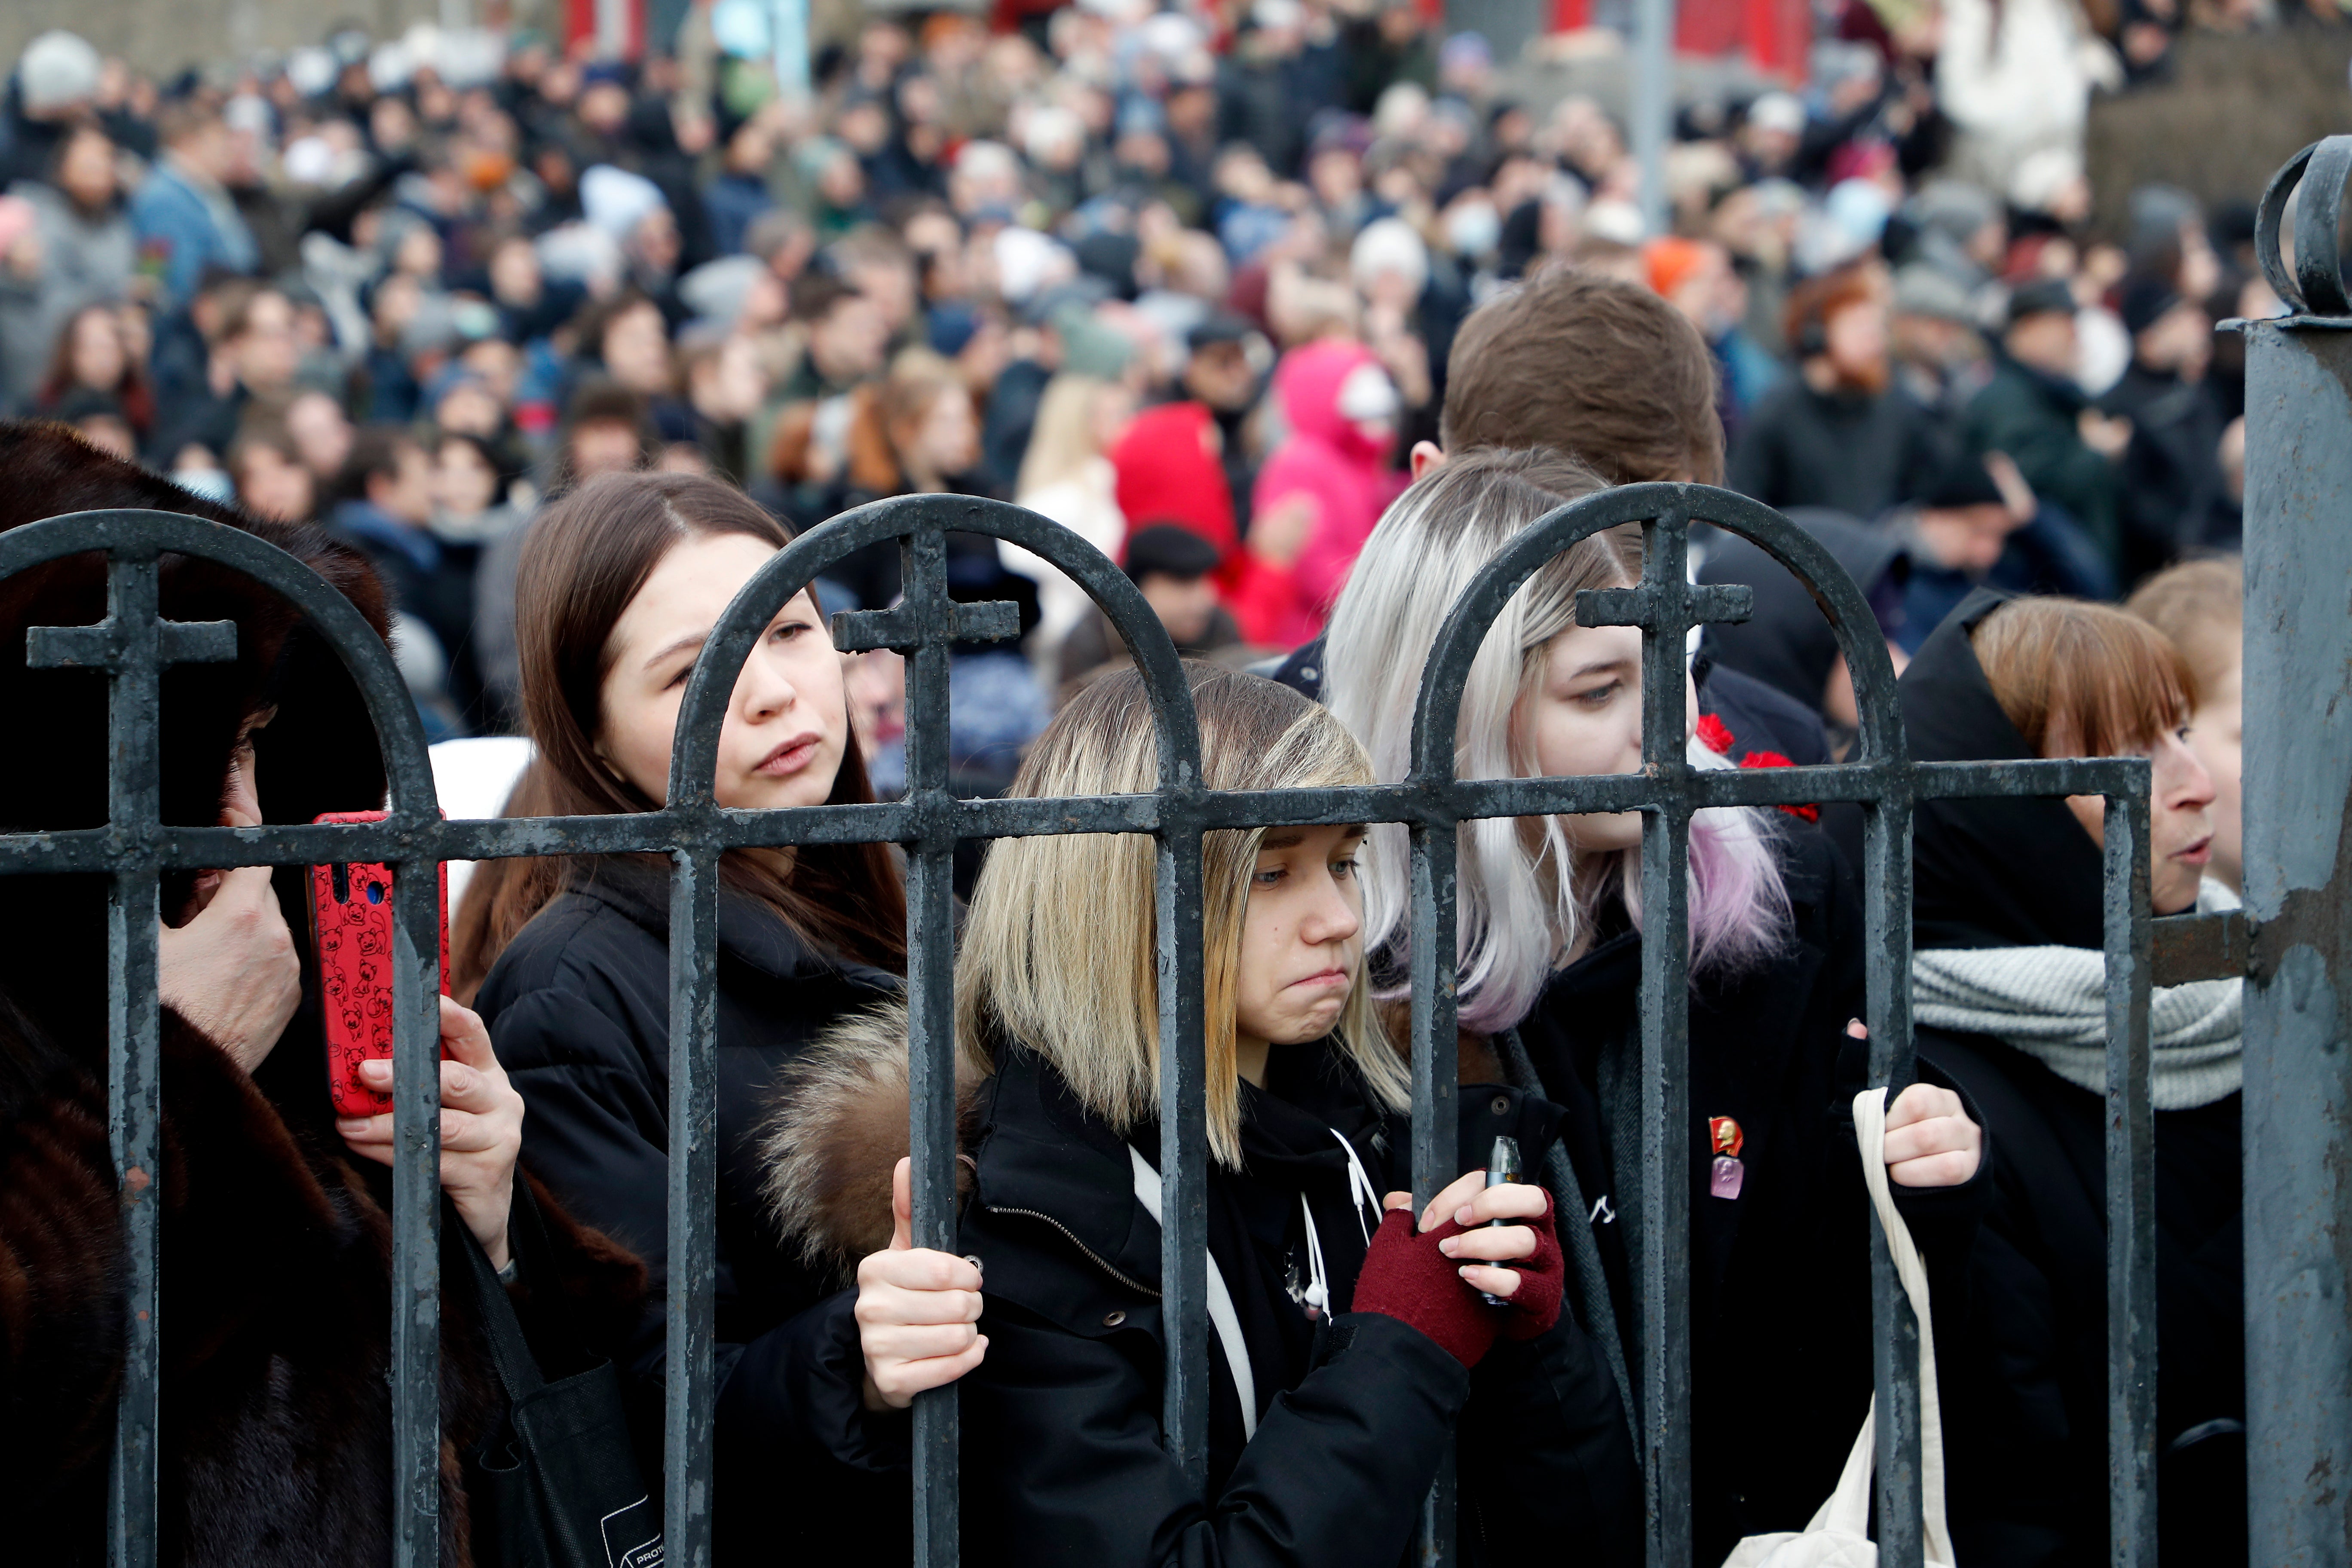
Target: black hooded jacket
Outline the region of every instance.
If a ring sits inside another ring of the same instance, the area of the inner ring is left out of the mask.
[[[1953,1538],[1960,1560],[2020,1565],[2100,1563],[2107,1561],[2106,1244],[2104,1100],[1998,1040],[1921,1027],[1917,1049],[1980,1105],[2001,1146],[1992,1204],[1970,1261],[1968,1315],[1937,1318]],[[2175,1563],[2245,1563],[2240,1096],[2207,1106],[2155,1113],[2160,1560]],[[1920,802],[1915,826],[1916,948],[2102,947],[2102,853],[2059,799],[1991,798]],[[1924,644],[1898,687],[1914,758],[1924,761],[2026,759],[2032,754],[1993,696],[1969,637],[2004,596],[1979,590]]]
[[[863,1367],[852,1293],[786,1252],[764,1207],[754,1137],[782,1069],[840,1016],[897,994],[897,978],[809,948],[751,895],[721,889],[718,952],[715,1544],[719,1563],[752,1561],[774,1547],[780,1509],[793,1517],[792,1536],[819,1558],[838,1550],[876,1563],[904,1560],[911,1540],[904,1422],[867,1421],[861,1404]],[[669,1141],[669,973],[667,868],[613,857],[593,863],[525,926],[495,963],[476,1001],[525,1106],[523,1163],[577,1212],[641,1252],[653,1273],[653,1290],[625,1354],[644,1426],[658,1432],[667,1352],[667,1190]]]
[[[1207,1182],[1208,1248],[1229,1289],[1255,1382],[1256,1433],[1245,1439],[1236,1384],[1217,1337],[1210,1337],[1207,1500],[1189,1485],[1161,1443],[1160,1228],[1137,1194],[1133,1150],[1157,1166],[1157,1124],[1118,1131],[1082,1105],[1053,1067],[1024,1047],[1000,1047],[992,1072],[961,1085],[961,1250],[983,1261],[986,1358],[960,1383],[965,1562],[1109,1568],[1382,1568],[1400,1562],[1447,1432],[1459,1436],[1462,1559],[1470,1565],[1547,1560],[1572,1540],[1584,1562],[1605,1565],[1640,1561],[1640,1479],[1612,1378],[1570,1316],[1529,1342],[1500,1342],[1471,1373],[1428,1337],[1398,1319],[1349,1310],[1376,1214],[1352,1201],[1347,1142],[1376,1193],[1409,1186],[1407,1121],[1380,1107],[1328,1041],[1274,1049],[1264,1090],[1242,1085],[1242,1170],[1212,1166]],[[845,1268],[887,1235],[890,1169],[908,1146],[905,1012],[887,1008],[841,1027],[796,1063],[766,1140],[770,1189],[809,1252]],[[1532,1163],[1552,1143],[1560,1111],[1531,1095],[1489,1085],[1460,1094],[1458,1157],[1464,1168],[1483,1167],[1497,1133],[1516,1136]],[[1315,1268],[1301,1202],[1311,1214],[1328,1282],[1327,1311],[1310,1311]]]
[[[393,1531],[390,1171],[354,1156],[335,1131],[301,868],[280,868],[275,882],[305,971],[303,1003],[268,1056],[249,1076],[222,1047],[167,1007],[162,1019],[161,1158],[147,1201],[161,1203],[160,1562],[240,1568],[331,1568],[391,1560]],[[107,877],[0,876],[0,1511],[9,1520],[8,1561],[93,1565],[107,1561],[106,1489],[123,1352],[127,1257],[108,1126]],[[274,706],[277,716],[256,735],[257,797],[268,822],[292,824],[381,802],[385,775],[366,711],[342,663],[278,595],[224,566],[168,555],[159,567],[161,612],[171,621],[235,623],[235,661],[173,666],[162,676],[160,814],[167,826],[217,823],[233,747],[245,720]],[[89,625],[107,613],[103,564],[83,554],[0,580],[0,708],[41,747],[37,760],[0,772],[0,833],[85,827],[106,821],[109,695],[102,671],[26,667],[27,626]],[[379,637],[387,621],[382,590],[363,560],[315,528],[256,521],[90,447],[59,426],[0,424],[0,531],[85,509],[137,508],[179,512],[232,526],[289,552],[352,600]],[[616,1350],[638,1308],[642,1268],[541,1198],[552,1249],[524,1253],[516,1305],[546,1375],[567,1376]],[[440,1561],[452,1568],[478,1563],[475,1456],[502,1405],[450,1222],[442,1256]],[[176,920],[194,873],[166,874],[162,906]]]
[[[1749,676],[1817,711],[1822,708],[1828,679],[1840,656],[1835,632],[1802,582],[1758,546],[1727,531],[1709,542],[1697,579],[1704,584],[1749,585],[1754,595],[1754,609],[1746,622],[1709,624],[1702,646],[1718,668]],[[1899,603],[1901,588],[1908,577],[1908,552],[1891,530],[1867,526],[1842,514],[1802,508],[1791,517],[1824,545],[1873,604]]]
[[[1729,973],[1701,974],[1689,996],[1693,1462],[1698,1562],[1719,1563],[1743,1535],[1801,1529],[1832,1489],[1871,1394],[1870,1207],[1853,1138],[1850,1101],[1867,1081],[1867,1047],[1844,1031],[1864,1011],[1862,910],[1853,874],[1818,830],[1790,822],[1776,845],[1792,913],[1785,942],[1769,959]],[[1639,1379],[1641,1329],[1635,1251],[1640,1206],[1639,1092],[1641,936],[1617,902],[1603,912],[1591,949],[1555,975],[1528,1016],[1498,1040],[1508,1068],[1514,1037],[1540,1092],[1567,1110],[1560,1135],[1604,1273],[1627,1371]],[[1897,1205],[1926,1258],[1937,1303],[1953,1300],[1990,1188],[1995,1141],[1989,1134],[1978,1175],[1961,1187],[1894,1190]],[[1712,1184],[1718,1118],[1736,1124],[1741,1180],[1734,1196],[1717,1195]],[[1923,1063],[1924,1079],[1946,1081]]]

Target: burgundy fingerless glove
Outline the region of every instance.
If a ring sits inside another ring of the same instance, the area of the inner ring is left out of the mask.
[[[1441,1253],[1438,1243],[1464,1231],[1451,1217],[1429,1232],[1416,1232],[1411,1209],[1390,1210],[1374,1237],[1357,1281],[1351,1309],[1391,1316],[1423,1332],[1466,1368],[1477,1365],[1500,1332],[1516,1341],[1536,1337],[1555,1323],[1560,1308],[1562,1279],[1561,1258],[1549,1201],[1541,1216],[1516,1221],[1535,1230],[1538,1248],[1532,1256],[1497,1265],[1521,1273],[1521,1282],[1507,1308],[1492,1308],[1457,1273],[1465,1261]]]
[[[1536,1233],[1536,1250],[1529,1257],[1502,1264],[1518,1273],[1521,1281],[1513,1294],[1501,1332],[1514,1342],[1534,1339],[1555,1325],[1561,1310],[1564,1278],[1562,1256],[1554,1222],[1554,1209],[1547,1191],[1545,1210],[1541,1215],[1519,1221]]]

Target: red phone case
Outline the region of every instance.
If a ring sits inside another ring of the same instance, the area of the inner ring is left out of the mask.
[[[390,869],[379,862],[311,866],[312,924],[320,976],[323,1028],[331,1099],[339,1116],[366,1117],[392,1110],[392,1096],[362,1086],[357,1076],[360,1062],[392,1058],[394,932]],[[448,990],[450,964],[446,864],[440,867],[439,955],[442,991]],[[383,811],[320,814],[318,824],[382,821]]]

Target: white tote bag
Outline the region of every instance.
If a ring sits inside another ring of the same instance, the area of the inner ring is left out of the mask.
[[[1943,1452],[1929,1299],[1923,1261],[1892,1199],[1885,1163],[1885,1089],[1865,1089],[1853,1100],[1853,1118],[1867,1185],[1918,1326],[1922,1489],[1925,1515],[1925,1557],[1929,1568],[1953,1568],[1954,1555],[1947,1529]],[[1868,1533],[1874,1462],[1874,1398],[1835,1489],[1804,1531],[1745,1538],[1727,1559],[1723,1568],[1876,1568],[1879,1554]]]

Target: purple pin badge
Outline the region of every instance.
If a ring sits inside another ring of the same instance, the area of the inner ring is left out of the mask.
[[[1717,1157],[1712,1163],[1709,1193],[1717,1199],[1737,1199],[1740,1194],[1744,1181],[1744,1163],[1738,1158],[1726,1155]]]

